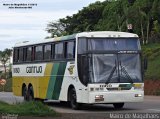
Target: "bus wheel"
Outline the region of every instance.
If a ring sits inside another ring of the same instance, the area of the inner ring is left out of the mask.
[[[70,104],[71,108],[76,110],[80,108],[80,104],[78,102],[77,104],[77,99],[76,92],[74,88],[73,87],[70,91]]]
[[[125,103],[114,103],[113,105],[115,109],[119,109],[123,108],[124,104]]]
[[[27,95],[27,87],[25,87],[27,86],[23,87],[22,92],[22,96],[23,96],[25,101],[29,100],[26,98],[28,98]]]
[[[33,101],[34,100],[34,96],[33,87],[31,87],[33,86],[29,87],[28,92],[28,101]]]

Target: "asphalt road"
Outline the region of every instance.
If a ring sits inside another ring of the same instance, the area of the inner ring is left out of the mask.
[[[58,112],[63,113],[81,114],[86,113],[98,114],[115,113],[156,113],[160,114],[160,96],[145,96],[144,101],[145,102],[135,103],[125,103],[125,104],[124,108],[119,110],[115,110],[112,105],[103,104],[95,105],[83,105],[82,109],[80,110],[73,110],[66,104],[62,104],[58,102],[54,101],[50,101],[46,102],[49,106]],[[11,104],[15,104],[18,103],[23,102],[23,98],[21,97],[14,96],[11,92],[0,92],[0,101],[4,101]]]
[[[104,104],[88,105],[83,105],[83,106],[81,110],[73,110],[66,104],[60,104],[59,102],[49,103],[49,104],[51,107],[52,108],[58,112],[65,113],[110,113],[114,112],[121,113],[138,113],[136,112],[141,113],[159,113],[160,115],[160,96],[145,96],[144,101],[145,102],[131,103],[125,103],[124,108],[119,110],[115,110],[113,107],[113,105],[109,104]]]

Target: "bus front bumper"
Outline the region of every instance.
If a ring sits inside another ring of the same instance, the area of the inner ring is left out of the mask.
[[[144,98],[144,91],[108,91],[110,92],[106,91],[108,92],[89,92],[89,100],[88,100],[90,104],[99,103],[119,103],[124,102],[122,103],[127,102],[142,102]]]

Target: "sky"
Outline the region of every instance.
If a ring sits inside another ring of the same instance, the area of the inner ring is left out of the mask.
[[[56,21],[60,18],[64,18],[67,16],[71,16],[76,13],[84,7],[87,7],[88,5],[97,1],[105,1],[103,0],[0,0],[0,50],[4,50],[6,48],[10,48],[14,47],[14,44],[18,42],[27,41],[39,40],[43,39],[47,36],[51,36],[45,30],[48,23],[52,21]],[[29,6],[28,5],[29,4],[34,4],[34,6],[32,6],[32,9],[27,9],[13,8],[13,7],[17,7],[18,4],[21,4],[26,5],[27,3],[27,6],[20,6],[18,7],[31,7],[31,5]],[[8,8],[11,7],[12,7],[12,8]]]

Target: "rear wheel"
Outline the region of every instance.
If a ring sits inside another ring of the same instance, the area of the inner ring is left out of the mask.
[[[31,87],[33,86],[29,87],[28,92],[28,101],[33,101],[34,100],[34,96],[33,87]]]
[[[23,96],[25,101],[29,100],[27,98],[27,87],[26,86],[22,88],[22,96]]]
[[[76,90],[73,88],[71,89],[69,95],[70,93],[69,97],[70,95],[70,104],[71,108],[76,110],[80,108],[80,104],[78,103],[77,102]]]
[[[115,109],[119,109],[123,108],[124,104],[125,103],[114,103],[113,105]]]

